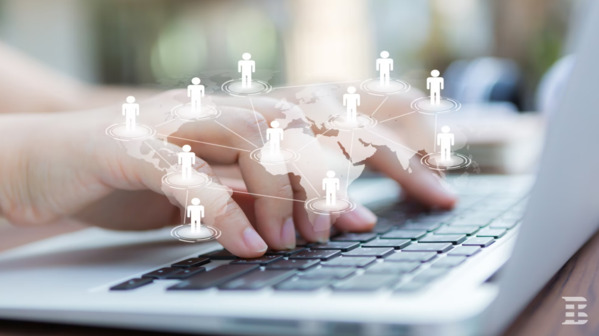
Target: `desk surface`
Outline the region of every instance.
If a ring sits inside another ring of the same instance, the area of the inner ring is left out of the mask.
[[[536,296],[508,329],[505,335],[516,335],[529,336],[533,335],[554,336],[599,335],[599,306],[597,302],[599,290],[599,232],[577,252],[547,284],[540,293]],[[153,335],[157,333],[137,332],[110,329],[29,323],[6,321],[0,321],[0,335],[37,335],[42,333],[46,335],[112,335],[125,332],[129,335]],[[18,228],[12,227],[0,221],[0,251],[55,235],[80,229],[76,224],[68,224],[37,228]],[[588,306],[585,310],[589,317],[589,322],[581,326],[562,325],[565,312],[564,302],[561,296],[585,296],[588,301]]]

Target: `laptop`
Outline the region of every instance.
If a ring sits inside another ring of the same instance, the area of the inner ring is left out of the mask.
[[[355,198],[375,210],[381,219],[373,231],[366,233],[339,232],[326,244],[302,243],[293,251],[274,251],[257,260],[243,260],[229,254],[217,243],[185,244],[171,240],[167,230],[119,233],[93,228],[62,235],[0,253],[0,318],[189,333],[277,335],[476,335],[501,333],[558,269],[595,233],[599,222],[599,178],[596,173],[599,156],[594,154],[599,118],[599,95],[594,91],[598,72],[599,46],[595,32],[599,31],[599,4],[595,3],[580,34],[576,65],[550,123],[543,155],[536,178],[521,176],[475,176],[448,178],[461,197],[456,209],[446,212],[426,211],[413,204],[395,202],[396,184],[381,178],[362,179],[356,182],[352,191]]]

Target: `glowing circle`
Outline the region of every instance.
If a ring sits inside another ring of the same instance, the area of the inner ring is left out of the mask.
[[[202,105],[200,113],[196,113],[192,112],[191,106],[192,105],[188,103],[175,106],[172,110],[172,113],[176,115],[180,119],[186,121],[207,120],[211,119],[215,119],[219,117],[221,113],[214,105]]]
[[[361,83],[361,89],[366,92],[372,95],[382,96],[386,95],[390,95],[408,92],[410,89],[410,85],[403,81],[396,79],[390,79],[389,83],[381,85],[380,79],[376,78],[377,79],[369,79]]]
[[[356,207],[355,203],[351,202],[350,200],[344,199],[337,199],[334,205],[327,205],[325,197],[311,199],[305,202],[305,208],[313,213],[326,215],[333,214],[340,214],[348,212],[354,210]]]
[[[467,167],[471,164],[472,160],[468,157],[462,154],[456,153],[452,153],[450,160],[444,161],[441,160],[441,153],[429,153],[421,158],[421,163],[433,170],[437,170],[441,171],[450,170],[462,169]]]
[[[326,124],[329,129],[334,129],[342,131],[350,131],[358,129],[369,128],[374,127],[377,123],[376,119],[370,117],[362,114],[358,114],[355,121],[351,121],[347,120],[346,116],[342,115],[334,115],[328,120]]]
[[[255,161],[262,164],[271,165],[275,165],[287,163],[296,161],[300,158],[299,154],[292,150],[288,149],[281,148],[279,154],[271,154],[268,148],[264,149],[260,148],[255,150],[250,153],[250,157]]]
[[[192,243],[200,242],[204,242],[214,240],[221,236],[221,231],[211,226],[203,225],[200,228],[197,232],[193,232],[190,224],[185,224],[177,226],[171,230],[171,236],[183,242]]]
[[[113,124],[106,129],[106,134],[116,140],[123,141],[138,141],[147,139],[153,137],[157,131],[147,125],[139,124],[132,130],[127,129],[125,124]]]
[[[162,183],[167,185],[172,188],[177,189],[188,189],[199,188],[209,184],[212,180],[205,174],[192,171],[191,177],[184,179],[182,174],[180,171],[168,173],[162,177]]]
[[[440,104],[436,105],[431,104],[430,97],[420,97],[415,100],[410,104],[413,110],[423,114],[431,115],[435,115],[449,112],[458,111],[461,107],[460,103],[452,99],[444,97],[441,97]]]
[[[258,80],[252,80],[251,86],[247,87],[243,87],[242,82],[239,78],[234,80],[230,80],[224,83],[223,83],[221,87],[222,91],[234,96],[250,96],[257,95],[270,92],[272,90],[272,86],[266,82]]]

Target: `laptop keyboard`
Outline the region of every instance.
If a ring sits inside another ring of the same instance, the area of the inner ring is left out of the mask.
[[[372,232],[362,233],[345,232],[334,234],[328,243],[307,243],[299,240],[297,249],[282,251],[268,251],[263,257],[252,259],[240,259],[223,249],[176,262],[169,267],[160,268],[114,286],[110,290],[133,290],[159,281],[179,280],[167,290],[201,290],[213,288],[220,290],[255,290],[271,288],[277,291],[310,291],[326,288],[336,291],[374,291],[385,289],[400,293],[418,291],[451,272],[456,267],[468,262],[519,224],[524,209],[525,198],[490,194],[491,195],[461,197],[458,208],[445,212],[427,212],[415,204],[401,203],[378,211],[379,220]]]

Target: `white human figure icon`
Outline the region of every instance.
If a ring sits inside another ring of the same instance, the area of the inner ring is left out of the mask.
[[[266,138],[270,143],[270,153],[273,155],[280,155],[280,144],[284,137],[284,131],[280,127],[280,123],[275,120],[270,123],[271,128],[267,129],[266,134]]]
[[[337,200],[336,193],[340,188],[340,184],[339,179],[335,177],[335,171],[330,170],[325,174],[328,176],[323,179],[323,183],[322,189],[325,190],[326,198],[326,206],[334,206]]]
[[[125,116],[126,126],[126,130],[130,131],[136,129],[136,117],[139,116],[139,104],[136,103],[135,97],[131,96],[126,97],[126,102],[122,106],[122,115]]]
[[[354,123],[357,119],[357,108],[360,104],[360,95],[356,92],[356,88],[350,85],[347,89],[347,93],[343,95],[343,105],[346,106],[347,112],[347,120]]]
[[[195,164],[195,153],[191,152],[191,147],[188,145],[184,145],[182,148],[183,152],[178,153],[178,164],[181,166],[182,176],[183,179],[187,179],[191,178],[192,169],[192,165]]]
[[[242,88],[251,87],[252,83],[252,73],[255,72],[255,61],[251,59],[251,54],[246,52],[242,54],[242,60],[238,61],[238,72],[240,72],[242,77]]]
[[[437,143],[440,147],[440,152],[441,156],[440,161],[443,162],[447,162],[451,160],[452,152],[452,147],[455,143],[454,134],[450,132],[450,127],[445,125],[441,129],[441,133],[437,133]]]
[[[202,223],[202,217],[203,219],[205,214],[204,210],[204,206],[200,204],[200,198],[193,198],[191,201],[191,205],[188,205],[187,210],[187,217],[190,218],[191,232],[196,233],[201,229]]]
[[[380,85],[385,86],[389,85],[390,77],[390,72],[393,71],[393,59],[389,58],[389,52],[383,50],[380,54],[381,57],[376,60],[376,68],[379,72],[380,78]]]
[[[430,91],[430,103],[433,105],[440,105],[441,92],[444,88],[444,81],[443,77],[439,77],[440,73],[437,69],[431,71],[431,77],[427,77],[427,87]]]
[[[187,86],[187,94],[191,101],[191,109],[193,114],[201,114],[201,101],[205,94],[205,89],[204,85],[200,85],[201,81],[199,77],[195,77],[191,80],[192,84]]]

